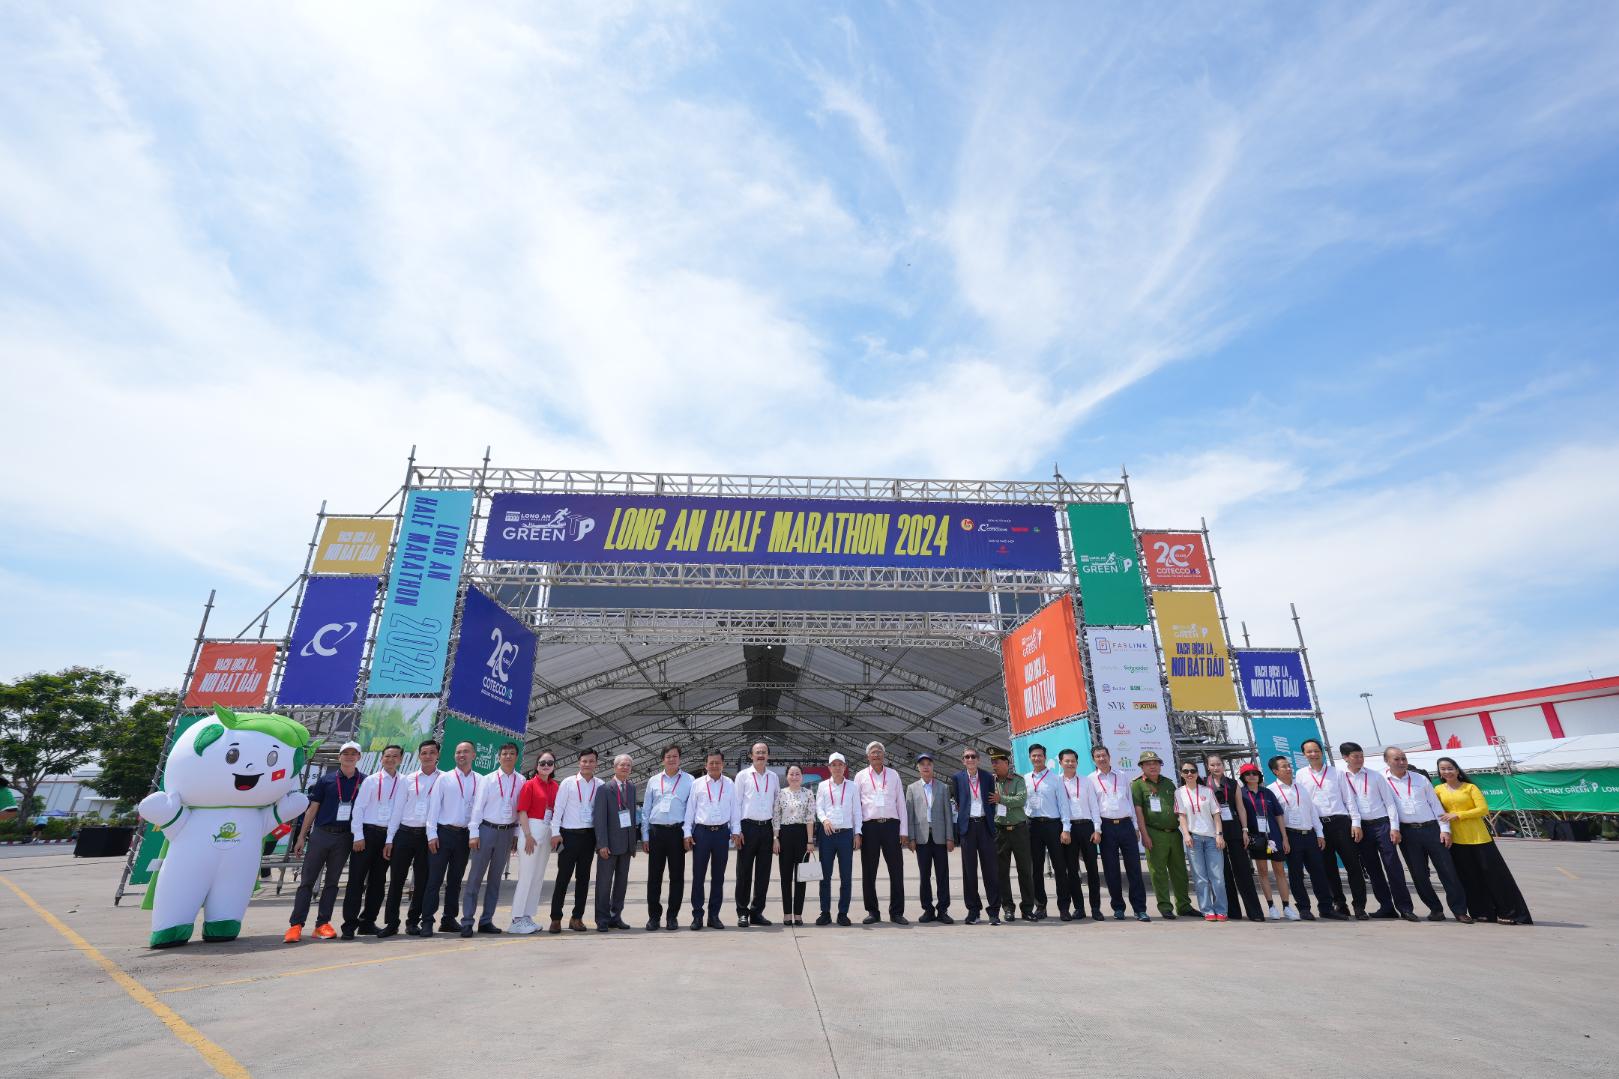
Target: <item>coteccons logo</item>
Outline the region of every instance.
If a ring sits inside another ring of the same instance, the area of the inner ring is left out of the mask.
[[[315,656],[329,657],[337,654],[339,645],[357,629],[357,622],[350,621],[341,623],[328,623],[320,627],[299,651],[300,656],[308,658]]]
[[[594,531],[596,524],[595,518],[577,514],[565,506],[550,514],[532,513],[519,510],[507,510],[503,516],[502,538],[510,540],[545,542],[575,542]]]
[[[485,664],[489,671],[482,681],[482,690],[485,695],[501,703],[510,704],[514,699],[514,692],[510,684],[511,668],[519,655],[520,647],[517,643],[508,641],[498,626],[490,631],[490,639],[493,644],[491,653]]]
[[[1154,541],[1151,545],[1154,552],[1153,561],[1155,566],[1168,575],[1184,575],[1192,569],[1188,558],[1194,547],[1192,543],[1171,543],[1164,541]]]

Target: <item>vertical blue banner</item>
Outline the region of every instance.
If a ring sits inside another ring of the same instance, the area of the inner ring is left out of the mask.
[[[1300,652],[1289,649],[1238,649],[1234,651],[1244,698],[1249,709],[1256,711],[1312,711],[1313,707]]]
[[[467,589],[446,704],[449,709],[519,735],[526,733],[536,651],[535,634],[475,587]]]
[[[289,645],[277,700],[280,705],[352,705],[379,581],[378,577],[310,577]]]
[[[1308,766],[1299,744],[1308,739],[1321,737],[1314,716],[1306,716],[1256,716],[1251,719],[1258,759],[1268,782],[1277,778],[1269,766],[1270,758],[1279,755],[1286,756],[1292,761],[1296,772]]]
[[[378,629],[368,688],[369,695],[438,694],[442,689],[449,639],[468,534],[473,497],[469,490],[416,489],[409,492]]]

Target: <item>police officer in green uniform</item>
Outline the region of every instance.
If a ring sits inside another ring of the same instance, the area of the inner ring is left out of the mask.
[[[1167,919],[1194,915],[1188,890],[1188,876],[1185,852],[1174,803],[1175,782],[1162,774],[1162,759],[1155,751],[1146,750],[1137,759],[1143,774],[1131,783],[1132,798],[1146,848],[1153,891],[1160,913]]]
[[[1011,889],[1011,864],[1015,858],[1019,885],[1019,904],[1024,918],[1032,920],[1034,891],[1031,870],[1032,853],[1028,821],[1026,812],[1027,786],[1022,776],[1011,771],[1009,754],[995,750],[991,755],[996,784],[994,803],[996,846],[999,864],[999,874],[1002,908],[1007,922],[1016,919]]]

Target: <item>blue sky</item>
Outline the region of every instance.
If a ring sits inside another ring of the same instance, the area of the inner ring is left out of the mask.
[[[1600,5],[1085,6],[1075,5],[295,5],[263,9],[174,4],[12,4],[0,17],[0,505],[0,677],[79,661],[112,664],[147,686],[176,682],[207,589],[221,590],[219,626],[233,633],[298,570],[316,506],[369,511],[396,485],[411,443],[425,461],[546,466],[987,477],[1111,478],[1128,463],[1143,524],[1182,527],[1209,519],[1229,610],[1263,644],[1288,643],[1287,602],[1300,604],[1333,733],[1369,734],[1358,692],[1372,691],[1379,712],[1616,670],[1619,586],[1619,308],[1619,11]]]

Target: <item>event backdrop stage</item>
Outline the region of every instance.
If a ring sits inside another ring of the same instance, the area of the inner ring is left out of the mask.
[[[412,454],[402,486],[374,513],[318,514],[300,575],[234,638],[211,634],[211,596],[188,664],[175,733],[214,705],[283,713],[303,723],[323,745],[310,767],[323,767],[347,736],[363,744],[367,769],[387,743],[472,740],[484,771],[503,741],[554,751],[563,770],[586,748],[634,755],[638,774],[655,769],[663,744],[716,749],[735,762],[755,740],[770,742],[774,764],[801,763],[813,778],[833,748],[858,756],[869,739],[883,740],[904,772],[923,749],[953,761],[962,743],[1013,749],[1024,763],[1030,742],[1077,749],[1088,772],[1090,744],[1102,742],[1126,768],[1147,748],[1169,758],[1192,749],[1266,758],[1323,728],[1302,636],[1281,648],[1234,648],[1207,528],[1138,528],[1127,482],[1004,481],[678,474],[527,469],[418,465]],[[145,884],[157,836],[133,851],[124,887]],[[271,616],[286,602],[284,636],[267,637]]]

